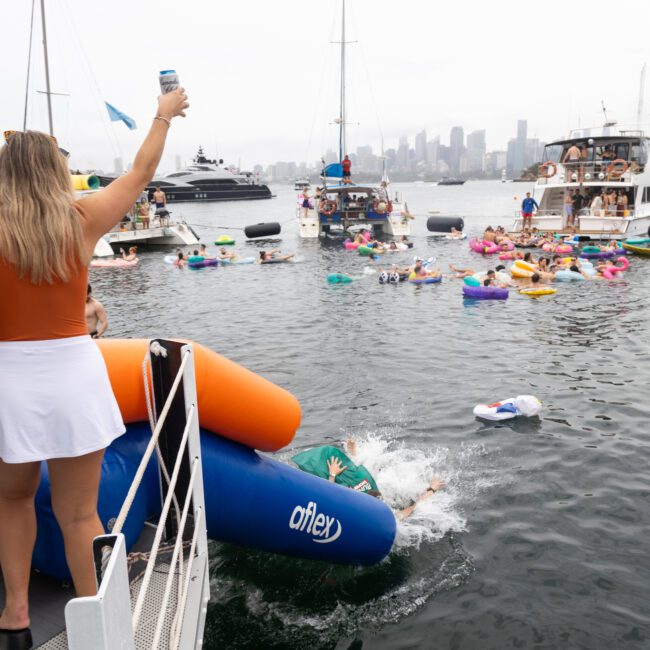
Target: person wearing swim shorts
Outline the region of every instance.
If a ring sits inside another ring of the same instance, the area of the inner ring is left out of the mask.
[[[341,163],[342,168],[343,184],[351,184],[351,169],[352,163],[347,154]]]
[[[528,228],[532,227],[532,218],[534,210],[539,210],[539,206],[535,200],[535,199],[531,197],[531,193],[527,192],[525,197],[522,202],[521,208],[522,218],[522,228]]]

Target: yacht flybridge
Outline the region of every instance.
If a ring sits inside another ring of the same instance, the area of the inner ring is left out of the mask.
[[[322,188],[315,196],[303,193],[298,196],[297,216],[299,223],[299,233],[302,238],[317,238],[335,231],[345,231],[354,226],[362,226],[371,227],[376,238],[384,234],[395,237],[410,234],[410,223],[411,217],[396,195],[392,197],[389,192],[389,181],[385,169],[380,187],[353,184],[351,176],[343,174],[343,162],[347,155],[346,120],[346,78],[345,67],[346,59],[345,0],[342,0],[340,107],[340,113],[335,121],[339,126],[339,162],[324,166],[322,174]]]
[[[647,165],[650,140],[641,130],[623,130],[610,123],[601,128],[573,130],[567,138],[550,143],[545,147],[543,157],[533,195],[540,208],[532,219],[532,226],[546,232],[575,233],[587,239],[623,239],[635,236],[650,236],[650,170]],[[518,233],[522,228],[522,219],[519,213],[515,219],[513,231]]]

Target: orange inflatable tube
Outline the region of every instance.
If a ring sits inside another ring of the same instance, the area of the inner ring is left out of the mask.
[[[250,447],[264,451],[275,451],[287,445],[293,439],[301,420],[301,411],[297,399],[287,391],[199,344],[193,342],[199,421],[203,428]],[[142,339],[98,339],[97,343],[106,363],[111,384],[125,423],[148,421],[142,371],[142,364],[149,341]]]

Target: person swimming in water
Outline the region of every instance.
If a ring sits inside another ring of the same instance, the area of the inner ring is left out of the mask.
[[[285,262],[291,260],[296,254],[282,255],[277,255],[281,252],[280,249],[273,249],[270,251],[260,251],[259,256],[258,263],[261,264],[276,262]]]
[[[343,446],[344,450],[331,446],[325,446],[309,450],[296,455],[292,459],[302,470],[325,479],[325,469],[322,465],[322,459],[325,458],[327,477],[329,481],[357,491],[363,492],[376,498],[384,499],[371,473],[362,465],[356,465],[351,458],[357,455],[357,448],[355,439],[348,439]],[[411,515],[419,503],[430,498],[438,491],[444,487],[444,482],[434,476],[425,491],[415,498],[405,507],[393,512],[397,519],[403,520]]]

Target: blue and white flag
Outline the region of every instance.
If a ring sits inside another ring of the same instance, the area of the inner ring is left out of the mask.
[[[111,121],[123,121],[130,130],[136,129],[136,123],[134,119],[126,115],[107,102],[105,102]]]

